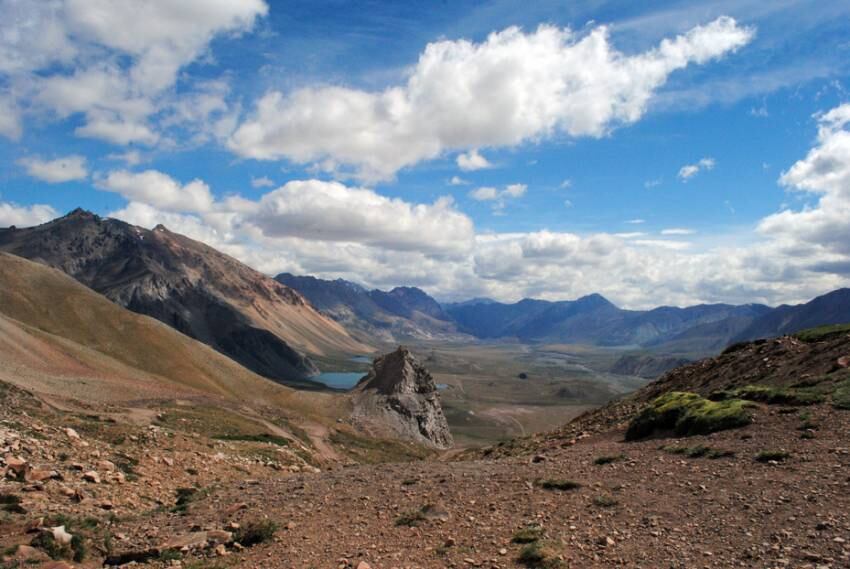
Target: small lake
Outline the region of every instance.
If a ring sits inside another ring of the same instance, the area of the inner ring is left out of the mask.
[[[309,379],[337,389],[352,389],[357,383],[367,372],[324,372]]]

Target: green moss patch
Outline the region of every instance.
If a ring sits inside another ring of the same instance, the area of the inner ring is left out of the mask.
[[[636,417],[631,422],[626,433],[626,440],[635,440],[647,437],[658,431],[672,431],[678,436],[689,436],[707,434],[718,431],[746,426],[752,422],[752,418],[747,410],[748,402],[738,399],[730,399],[719,401],[711,401],[691,392],[670,392],[656,399]]]
[[[539,541],[543,536],[543,528],[537,525],[529,525],[517,531],[512,538],[512,543],[521,544],[527,544]]]
[[[834,324],[807,329],[796,333],[795,337],[805,342],[810,343],[820,341],[826,339],[831,336],[840,334],[850,332],[850,324]]]
[[[823,393],[811,388],[791,388],[756,385],[749,385],[731,390],[717,392],[711,395],[710,399],[717,401],[736,399],[741,399],[773,405],[782,405],[803,406],[812,405],[823,402],[825,398]]]
[[[703,458],[716,459],[734,456],[734,452],[726,450],[716,449],[703,445],[698,445],[690,447],[670,445],[661,448],[666,452],[673,454],[686,456],[688,458]]]
[[[850,379],[847,379],[840,382],[835,385],[835,388],[832,394],[832,404],[834,408],[845,410],[850,410]]]

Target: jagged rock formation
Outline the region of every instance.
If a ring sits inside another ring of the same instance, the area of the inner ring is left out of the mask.
[[[363,353],[372,349],[350,337],[340,325],[317,311],[296,291],[212,248],[160,226],[149,230],[78,209],[65,216],[36,227],[0,229],[0,251],[8,252],[59,269],[120,305],[135,312],[151,316],[223,353],[260,375],[280,381],[302,380],[317,374],[318,370],[306,354]]]
[[[362,378],[353,391],[354,420],[382,430],[389,430],[397,436],[438,448],[450,448],[453,444],[453,439],[440,403],[437,387],[430,373],[413,356],[407,348],[400,346],[397,350],[376,359],[367,375]]]

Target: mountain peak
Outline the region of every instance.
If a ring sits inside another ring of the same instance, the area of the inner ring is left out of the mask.
[[[78,207],[68,213],[63,219],[99,219],[99,216],[89,211],[79,207]]]

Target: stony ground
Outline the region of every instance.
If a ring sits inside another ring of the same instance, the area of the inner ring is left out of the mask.
[[[524,547],[515,540],[532,533],[551,567],[806,567],[814,569],[850,567],[850,413],[823,405],[801,408],[762,405],[755,412],[755,423],[747,427],[688,439],[657,438],[634,443],[623,443],[622,430],[568,438],[543,438],[498,449],[507,456],[496,459],[430,461],[317,469],[297,460],[272,462],[247,457],[238,444],[194,437],[168,427],[134,427],[120,446],[67,428],[60,413],[49,422],[9,408],[0,426],[0,443],[6,475],[0,486],[0,539],[7,568],[47,561],[42,549],[21,548],[46,532],[62,538],[55,526],[85,537],[86,557],[78,563],[69,558],[54,567],[97,567],[107,559],[112,563],[149,566],[290,568],[517,567]],[[691,449],[700,446],[734,454],[717,458],[672,453],[672,447]],[[788,458],[759,462],[756,456],[765,451],[784,451]],[[268,539],[252,546],[234,543],[250,534]]]

